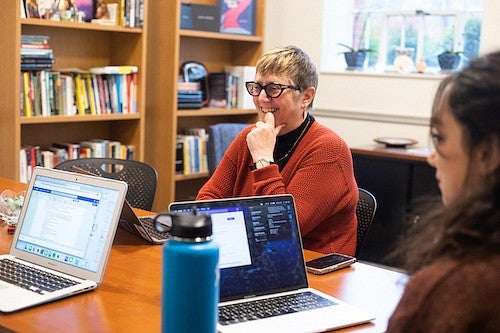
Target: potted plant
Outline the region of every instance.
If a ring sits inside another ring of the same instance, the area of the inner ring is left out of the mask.
[[[342,43],[338,43],[338,45],[342,46],[348,49],[348,51],[342,52],[340,53],[344,55],[348,70],[358,70],[363,68],[366,57],[367,52],[373,52],[373,50],[369,49],[356,49],[352,47]]]
[[[358,13],[354,18],[353,38],[353,42],[352,46],[342,43],[337,43],[338,45],[343,47],[348,50],[343,52],[338,53],[344,55],[347,66],[347,70],[359,70],[363,68],[367,53],[375,51],[367,47],[366,49],[362,47],[364,40],[364,35],[366,31],[366,25],[369,15]]]
[[[443,72],[455,70],[458,66],[460,62],[461,58],[462,51],[455,51],[452,49],[445,49],[445,51],[438,55],[438,62],[440,67]]]

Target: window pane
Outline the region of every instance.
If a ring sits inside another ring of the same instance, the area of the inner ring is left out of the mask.
[[[463,48],[464,56],[469,60],[476,58],[478,56],[479,52],[481,30],[482,14],[478,13],[467,13],[465,16],[465,21],[463,41]]]
[[[455,16],[449,15],[433,15],[425,17],[425,26],[424,53],[427,67],[439,67],[438,63],[437,56],[445,50],[454,50],[455,40],[454,36],[455,30]]]

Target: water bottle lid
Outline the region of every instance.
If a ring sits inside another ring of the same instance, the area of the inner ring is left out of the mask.
[[[204,238],[208,237],[212,235],[212,222],[210,216],[205,214],[196,215],[188,213],[178,213],[176,214],[172,214],[172,226],[170,230],[170,235],[182,238],[189,238],[193,239],[198,238]]]

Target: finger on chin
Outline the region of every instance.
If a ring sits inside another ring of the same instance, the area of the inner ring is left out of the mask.
[[[273,126],[275,121],[274,114],[272,112],[268,112],[265,114],[264,121],[269,124],[273,124]]]

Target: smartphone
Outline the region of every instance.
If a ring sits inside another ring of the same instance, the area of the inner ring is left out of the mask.
[[[323,274],[337,270],[346,267],[350,266],[352,263],[356,262],[356,258],[351,256],[335,253],[331,253],[321,257],[307,261],[306,264],[307,271],[314,274]]]

